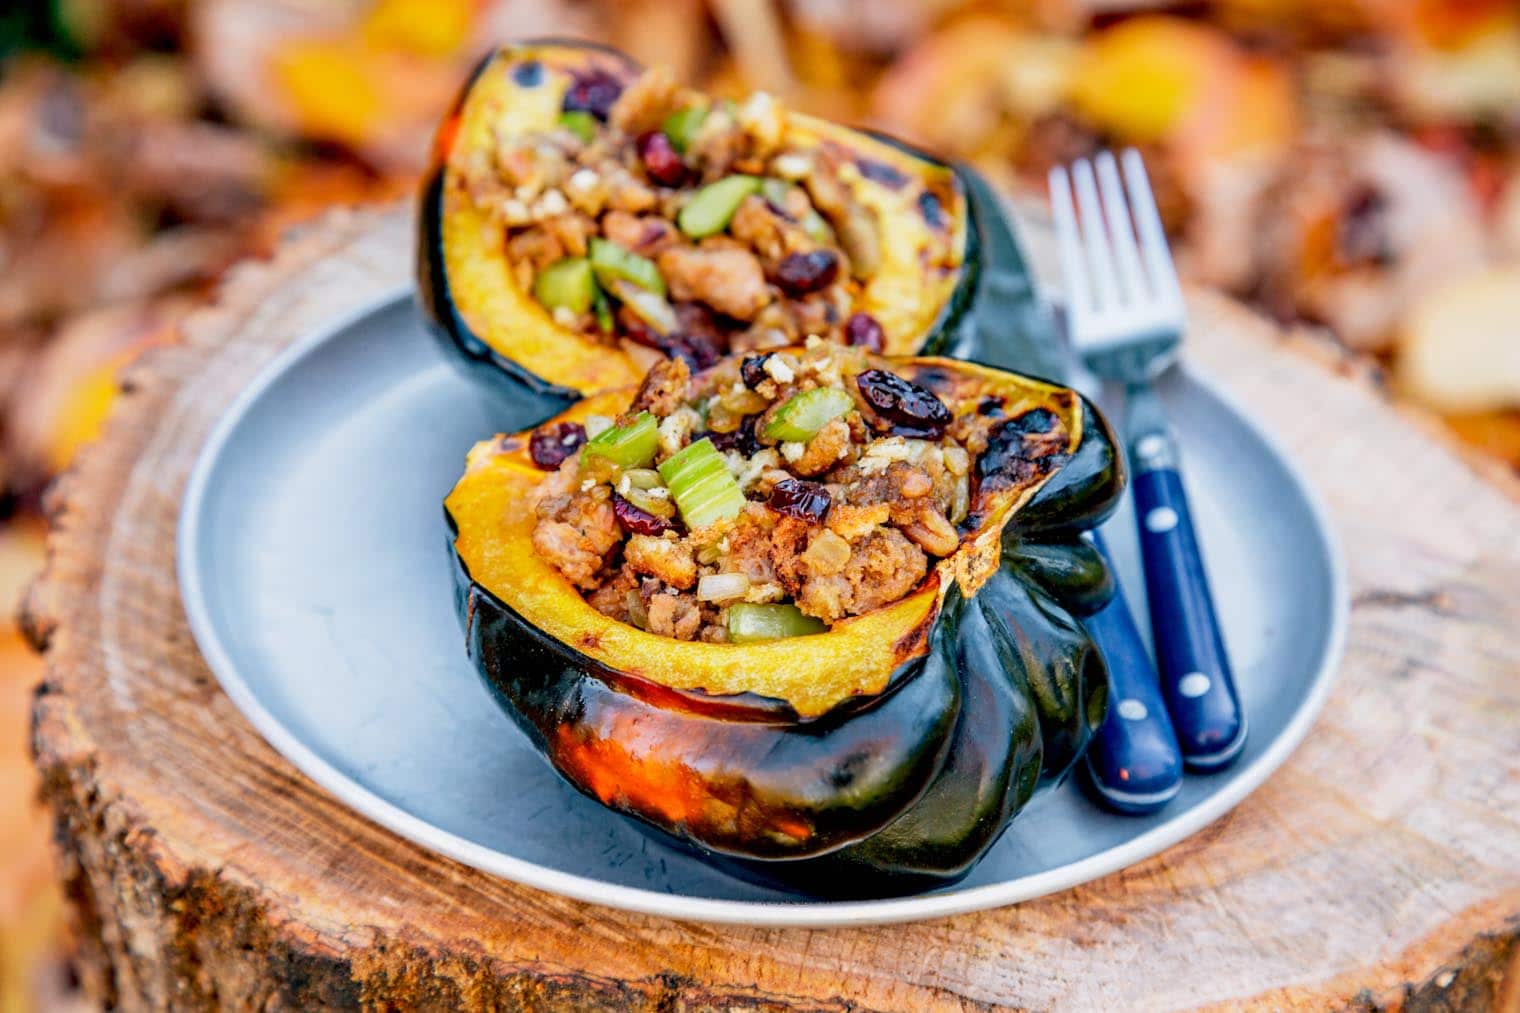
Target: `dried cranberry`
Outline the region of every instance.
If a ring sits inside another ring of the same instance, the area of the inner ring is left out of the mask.
[[[756,389],[770,377],[764,366],[773,353],[764,353],[764,354],[746,357],[741,364],[740,371],[741,378],[746,387],[752,390]]]
[[[696,302],[679,302],[674,305],[678,328],[676,336],[679,340],[679,344],[688,350],[698,369],[704,369],[714,364],[725,353],[728,338],[720,328],[714,314],[706,307]]]
[[[895,374],[879,369],[869,369],[859,374],[855,380],[862,396],[878,420],[899,435],[927,438],[939,438],[952,420],[952,415],[944,403],[932,392]]]
[[[727,433],[709,432],[707,436],[719,451],[736,451],[747,458],[762,449],[756,431],[759,415],[753,414],[742,417],[739,427],[733,432]]]
[[[601,121],[606,121],[612,107],[623,91],[623,83],[607,70],[594,70],[577,76],[565,95],[562,105],[562,111],[587,111]]]
[[[587,441],[586,431],[581,424],[573,422],[560,422],[544,425],[533,431],[530,441],[530,455],[535,465],[543,470],[550,471],[557,469],[563,461],[572,455]]]
[[[822,484],[789,478],[776,483],[768,500],[768,505],[781,514],[809,522],[821,522],[831,506],[831,494]]]
[[[683,360],[693,373],[699,372],[711,365],[714,360],[699,346],[691,345],[684,336],[677,334],[663,339],[659,347],[668,357]]]
[[[868,313],[857,312],[846,320],[844,331],[845,340],[849,345],[863,347],[872,352],[880,353],[884,349],[885,337],[883,329],[878,321]]]
[[[635,343],[658,350],[667,357],[683,359],[693,371],[700,371],[713,365],[722,357],[726,340],[708,310],[694,303],[679,303],[674,306],[679,330],[670,334],[659,334],[624,306],[618,310],[617,319],[620,334]]]
[[[687,168],[665,133],[656,129],[640,135],[636,143],[638,154],[649,177],[657,183],[667,186],[677,186],[686,178]]]
[[[838,275],[839,263],[837,255],[832,250],[820,249],[804,253],[796,252],[786,255],[777,266],[774,280],[783,291],[792,296],[800,296],[819,291],[833,282]]]
[[[652,535],[659,535],[666,531],[674,530],[674,524],[638,507],[614,492],[612,500],[615,516],[622,527],[631,534]]]

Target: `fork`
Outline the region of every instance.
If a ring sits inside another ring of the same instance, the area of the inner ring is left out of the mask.
[[[1073,345],[1093,375],[1125,387],[1127,446],[1152,627],[1163,696],[1188,768],[1203,771],[1223,769],[1241,753],[1247,730],[1179,472],[1179,451],[1153,382],[1175,363],[1185,322],[1184,301],[1142,159],[1132,148],[1123,153],[1123,183],[1114,154],[1104,151],[1095,158],[1096,168],[1085,159],[1050,170],[1049,183],[1065,284],[1069,329]]]

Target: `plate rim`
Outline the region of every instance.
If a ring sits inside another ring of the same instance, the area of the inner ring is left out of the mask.
[[[1182,363],[1188,377],[1241,421],[1287,474],[1292,489],[1307,506],[1328,568],[1332,607],[1326,644],[1307,690],[1282,731],[1221,790],[1156,827],[1087,858],[1013,880],[919,895],[868,900],[773,902],[694,897],[622,885],[548,867],[489,848],[442,829],[384,799],[320,756],[275,716],[239,672],[212,619],[199,550],[202,517],[210,483],[225,448],[251,407],[291,368],[361,320],[414,300],[410,282],[395,285],[288,344],[263,365],[223,410],[197,452],[176,517],[176,572],[182,607],[199,652],[229,698],[267,743],[313,782],[365,818],[419,846],[512,882],[606,907],[685,921],[764,927],[852,927],[920,921],[1001,907],[1058,892],[1127,868],[1195,834],[1237,806],[1281,766],[1302,741],[1327,701],[1344,655],[1349,611],[1349,593],[1341,544],[1320,496],[1272,434],[1204,371]]]

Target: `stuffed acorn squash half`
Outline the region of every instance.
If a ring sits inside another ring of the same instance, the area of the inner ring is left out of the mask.
[[[941,351],[976,287],[976,237],[963,184],[950,167],[900,144],[786,110],[762,92],[742,102],[718,101],[676,85],[663,71],[644,71],[623,55],[584,43],[540,42],[504,46],[480,66],[440,129],[420,206],[418,268],[422,306],[433,331],[459,360],[515,391],[560,399],[633,385],[655,361],[674,355],[703,370],[725,355],[781,347],[816,336],[893,355]]]
[[[1038,788],[1063,777],[1105,715],[1107,675],[1099,653],[1074,617],[1100,607],[1112,590],[1101,560],[1078,535],[1111,512],[1124,480],[1111,432],[1091,404],[1070,389],[976,364],[931,357],[888,357],[816,340],[806,346],[728,357],[694,375],[682,358],[657,363],[640,385],[587,397],[535,429],[478,443],[445,506],[452,529],[458,607],[471,657],[500,702],[564,778],[585,794],[721,861],[823,894],[917,888],[958,878],[973,866]]]

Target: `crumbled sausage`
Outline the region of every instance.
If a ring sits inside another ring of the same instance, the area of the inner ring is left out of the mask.
[[[665,593],[656,593],[647,600],[646,607],[650,632],[682,640],[693,640],[697,635],[702,623],[702,612],[699,606],[689,597]]]
[[[767,263],[777,263],[787,252],[784,219],[773,211],[767,202],[759,196],[751,195],[740,204],[729,225],[729,232],[734,238],[756,250]]]
[[[719,105],[708,113],[688,148],[688,160],[702,168],[704,180],[711,181],[726,175],[744,159],[750,146],[747,136],[734,117],[727,109]]]
[[[707,240],[699,247],[681,246],[665,250],[658,258],[658,265],[675,299],[699,301],[728,316],[745,321],[752,320],[771,299],[761,264],[752,252],[731,240],[719,237]]]
[[[680,405],[690,378],[690,370],[685,361],[678,357],[657,362],[647,374],[629,410],[635,412],[646,410],[659,417],[671,416]]]
[[[630,595],[637,595],[638,578],[624,566],[609,581],[587,595],[587,602],[603,614],[620,622],[629,623],[633,618],[629,608]]]
[[[657,207],[658,199],[654,189],[636,178],[625,169],[619,167],[607,173],[605,177],[608,206],[612,209],[634,214],[641,214]]]
[[[556,239],[567,256],[586,256],[589,239],[596,232],[596,223],[587,216],[576,212],[567,212],[545,220],[543,224],[545,230]]]
[[[667,114],[675,108],[678,89],[677,83],[667,69],[657,65],[627,86],[613,105],[608,116],[611,125],[634,136],[659,126]]]
[[[859,505],[837,501],[830,509],[826,522],[828,528],[850,541],[858,540],[875,528],[887,522],[890,516],[890,509],[887,503],[875,503],[867,505]]]
[[[533,532],[532,540],[536,550],[552,565],[579,587],[589,589],[597,586],[599,574],[606,560],[618,543],[620,534],[610,500],[610,491],[604,487],[582,492],[577,485],[577,457],[570,457],[562,464],[559,470],[548,476],[535,492],[534,507],[540,519]]]
[[[770,512],[758,504],[749,504],[741,513],[733,529],[728,536],[728,549],[724,557],[726,570],[745,574],[752,586],[776,583],[778,577],[771,553],[771,535],[774,524]]]
[[[942,463],[926,456],[924,465],[915,465],[900,461],[892,463],[886,470],[863,477],[854,472],[841,476],[849,481],[849,502],[859,505],[885,504],[889,507],[891,523],[902,526],[915,522],[926,498],[930,500],[930,504],[943,510],[949,507],[955,491],[954,478],[944,468]]]
[[[555,235],[546,229],[540,228],[530,228],[510,238],[507,242],[507,253],[509,260],[520,263],[525,262],[531,264],[535,271],[542,270],[565,256],[565,247]]]
[[[872,532],[852,548],[850,558],[841,572],[808,577],[795,603],[801,611],[830,623],[851,614],[860,614],[900,599],[913,589],[927,573],[928,560],[923,551],[909,541],[903,534],[892,528],[883,528]]]
[[[603,565],[605,555],[615,546],[617,540],[615,523],[604,529],[595,522],[582,527],[563,521],[542,521],[535,527],[532,538],[535,549],[558,570],[579,587],[592,589],[597,583],[596,577]],[[602,503],[606,517],[612,520],[612,511],[609,503]]]
[[[602,220],[602,229],[607,238],[623,247],[646,257],[652,257],[680,240],[670,221],[651,215],[638,216],[624,211],[613,210],[607,213]]]
[[[669,538],[645,535],[633,535],[626,544],[624,549],[627,566],[636,573],[657,578],[666,584],[683,590],[691,588],[696,582],[697,570],[692,547],[689,543]]]
[[[835,418],[824,425],[807,444],[802,456],[790,466],[797,474],[807,477],[819,475],[831,468],[847,455],[851,446],[850,428],[842,418]]]

